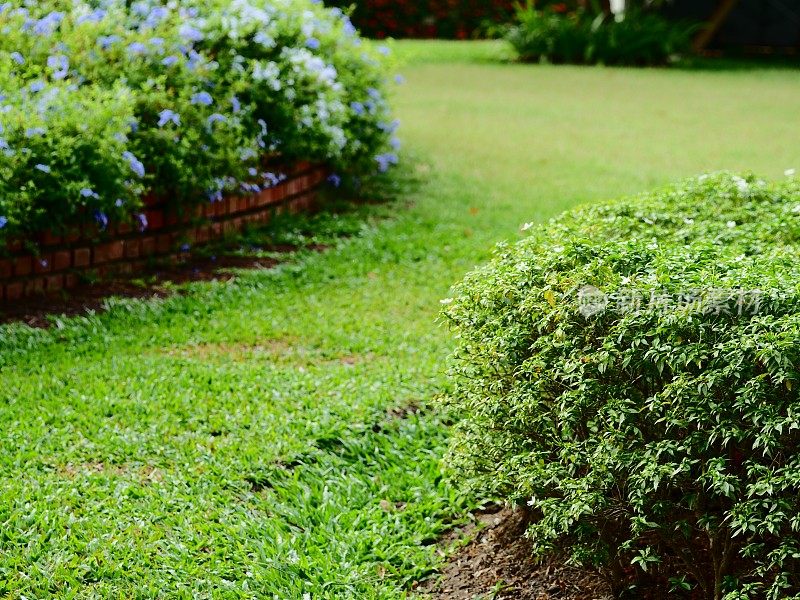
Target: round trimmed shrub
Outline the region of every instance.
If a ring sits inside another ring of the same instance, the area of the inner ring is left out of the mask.
[[[800,181],[768,184],[753,177],[718,173],[649,195],[569,212],[515,245],[500,244],[491,263],[468,275],[446,302],[444,314],[456,333],[457,345],[451,370],[454,386],[449,401],[459,418],[448,460],[452,473],[473,491],[529,505],[533,517],[528,532],[538,553],[567,548],[572,560],[601,569],[619,591],[647,583],[666,593],[717,599],[800,598],[800,224]]]

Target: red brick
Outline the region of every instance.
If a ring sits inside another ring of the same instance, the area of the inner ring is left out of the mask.
[[[107,257],[109,261],[115,261],[123,258],[124,254],[124,242],[121,240],[113,240],[107,244]]]
[[[124,223],[120,223],[117,227],[117,233],[121,235],[127,235],[127,234],[132,232],[133,231],[132,226],[128,223],[122,222]]]
[[[221,222],[214,222],[211,227],[211,235],[212,239],[217,239],[221,237],[223,233],[223,228]]]
[[[47,246],[53,246],[60,245],[63,239],[61,235],[57,235],[50,231],[45,231],[41,236],[41,241],[42,245]]]
[[[5,301],[10,302],[18,300],[23,297],[24,291],[24,286],[22,282],[13,282],[15,283],[10,283],[5,286]]]
[[[66,234],[64,238],[67,243],[72,244],[80,239],[81,233],[79,229],[73,229]]]
[[[150,236],[141,239],[141,256],[149,256],[154,254],[156,250],[156,241],[155,237]]]
[[[14,276],[25,276],[29,275],[32,271],[33,267],[33,261],[32,257],[28,256],[23,256],[14,258]]]
[[[44,279],[39,277],[26,281],[24,292],[25,296],[41,295],[44,291]]]
[[[170,212],[164,215],[164,224],[169,227],[175,226],[180,222],[180,218],[178,214],[174,212]]]
[[[0,259],[0,279],[6,279],[10,277],[12,273],[13,269],[13,263],[12,259]]]
[[[48,254],[44,254],[40,256],[35,258],[33,264],[35,273],[50,273],[52,266],[52,255]]]
[[[171,249],[173,244],[172,235],[170,234],[162,234],[157,237],[156,244],[156,249],[159,254],[163,254],[169,252]]]
[[[98,243],[93,247],[92,252],[92,259],[91,261],[93,265],[97,265],[102,264],[108,261],[108,250],[109,244],[105,243]]]
[[[140,241],[137,239],[133,239],[131,240],[126,240],[124,243],[125,251],[124,249],[124,254],[126,258],[138,258],[140,254]]]
[[[207,242],[209,238],[208,234],[208,230],[206,226],[201,226],[196,228],[192,233],[196,242],[201,244]]]
[[[67,289],[73,288],[77,286],[79,282],[78,276],[73,273],[67,273],[64,278],[64,287]]]
[[[63,289],[64,285],[64,278],[63,274],[58,274],[56,275],[51,275],[46,278],[46,288],[48,292],[53,291],[59,291]]]
[[[74,254],[73,265],[76,267],[85,267],[91,264],[91,248],[80,248],[74,250]]]
[[[67,250],[61,250],[63,251],[58,251],[53,254],[53,258],[52,267],[54,271],[61,271],[70,267],[71,265],[71,252]]]
[[[9,239],[6,243],[7,249],[12,253],[19,253],[22,249],[22,239]]]
[[[164,212],[161,210],[149,210],[145,212],[148,225],[148,229],[152,231],[158,230],[164,228]]]

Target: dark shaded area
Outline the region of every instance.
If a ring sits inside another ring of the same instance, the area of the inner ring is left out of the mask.
[[[736,54],[779,54],[798,55],[800,51],[800,0],[739,0],[731,11],[709,43],[708,49]],[[683,19],[695,21],[708,21],[718,6],[720,0],[675,0],[665,6],[664,11],[667,16],[677,19]]]

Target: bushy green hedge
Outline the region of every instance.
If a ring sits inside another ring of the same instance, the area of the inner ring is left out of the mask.
[[[445,314],[457,334],[452,403],[460,418],[448,461],[455,475],[475,489],[530,505],[534,518],[529,531],[538,552],[567,548],[575,560],[602,568],[619,589],[648,578],[666,594],[693,589],[696,598],[800,598],[800,180],[769,184],[752,177],[717,173],[650,195],[567,213],[515,245],[500,245],[493,262],[469,275],[446,302]]]
[[[282,175],[265,169],[264,157],[279,155],[287,162],[300,158],[323,161],[344,172],[363,173],[387,168],[396,161],[395,125],[385,98],[385,49],[361,41],[345,14],[310,0],[213,0],[177,2],[106,0],[95,2],[48,0],[34,3],[18,0],[0,5],[0,236],[64,228],[82,221],[96,221],[102,229],[110,220],[136,219],[142,193],[149,190],[178,204],[214,201],[226,193],[257,190],[275,184]]]
[[[518,7],[513,26],[508,29],[507,38],[523,61],[546,61],[556,63],[579,63],[617,65],[664,65],[690,51],[691,36],[696,27],[685,23],[673,22],[654,12],[633,8],[625,13],[624,18],[616,19],[613,15],[594,12],[584,7],[567,10],[562,5],[541,9],[530,4]]]

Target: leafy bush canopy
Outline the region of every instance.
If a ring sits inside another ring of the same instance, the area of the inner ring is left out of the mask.
[[[693,25],[671,21],[657,13],[633,6],[617,18],[610,14],[594,11],[582,5],[570,11],[565,4],[558,4],[542,9],[530,2],[517,8],[514,25],[508,29],[507,38],[523,61],[547,61],[557,63],[598,63],[612,65],[657,65],[666,64],[690,50],[691,36],[695,29]]]
[[[535,516],[529,532],[539,552],[566,546],[575,560],[602,568],[620,588],[630,584],[631,565],[665,589],[699,591],[702,597],[735,599],[800,597],[800,260],[800,181],[768,184],[752,176],[717,174],[649,195],[567,213],[514,246],[500,245],[492,262],[469,275],[446,302],[445,314],[458,337],[452,370],[455,388],[450,400],[460,417],[448,462],[455,475],[474,489],[528,503]]]
[[[397,160],[395,128],[385,97],[385,50],[361,41],[344,13],[309,0],[214,0],[175,2],[105,0],[98,2],[55,0],[34,3],[22,1],[0,3],[0,235],[64,228],[80,221],[97,221],[102,229],[109,220],[136,216],[142,192],[151,191],[179,204],[220,199],[223,194],[236,191],[253,192],[276,183],[281,176],[265,168],[265,156],[324,161],[345,172],[362,173],[387,168]]]

